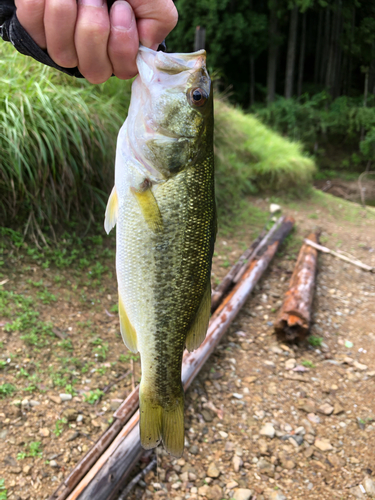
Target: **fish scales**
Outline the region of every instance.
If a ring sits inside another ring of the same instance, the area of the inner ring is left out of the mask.
[[[198,54],[167,55],[174,61],[186,63],[184,57],[188,57],[188,67],[182,65],[181,74],[187,73],[177,88],[181,90],[176,100],[165,92],[155,106],[165,106],[164,114],[157,120],[153,106],[146,117],[136,140],[143,138],[142,147],[135,150],[131,142],[132,129],[137,129],[137,120],[133,119],[133,95],[128,119],[119,135],[116,162],[115,187],[108,204],[106,216],[106,231],[117,221],[116,268],[119,288],[121,328],[125,343],[134,351],[140,350],[142,377],[140,387],[140,424],[142,447],[153,448],[162,440],[166,449],[176,456],[182,455],[184,438],[183,409],[184,398],[181,382],[181,365],[185,343],[191,349],[196,348],[204,338],[209,316],[211,262],[216,231],[216,218],[214,192],[212,91],[201,50]],[[140,86],[148,78],[141,57],[150,65],[150,52],[153,58],[164,57],[145,48],[146,52],[138,58],[141,83],[133,89],[134,96],[143,95]],[[197,111],[188,98],[197,89],[205,98],[205,108]],[[184,123],[191,116],[193,125]],[[158,177],[157,164],[163,174]],[[171,64],[163,59],[161,64]],[[111,220],[111,211],[116,213]],[[162,127],[162,138],[158,135]]]

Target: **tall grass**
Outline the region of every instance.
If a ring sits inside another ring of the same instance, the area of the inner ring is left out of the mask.
[[[74,80],[16,53],[13,48],[2,44],[0,50],[0,225],[18,228],[31,233],[39,232],[39,238],[43,239],[40,227],[56,228],[73,219],[86,223],[95,218],[102,220],[107,197],[113,183],[115,145],[118,131],[126,116],[130,98],[130,83],[113,78],[101,86],[92,86],[84,80]],[[215,111],[215,148],[218,207],[222,213],[231,212],[240,198],[247,194],[266,189],[276,190],[305,189],[310,182],[314,168],[313,162],[304,156],[300,145],[284,139],[251,116],[217,100]]]
[[[94,87],[83,80],[76,81],[51,69],[42,66],[31,59],[19,55],[11,48],[2,43],[0,57],[0,162],[0,218],[3,225],[12,225],[16,217],[21,224],[55,225],[59,222],[68,220],[74,212],[83,220],[92,219],[97,206],[104,206],[107,192],[113,182],[114,147],[118,130],[125,117],[123,111],[127,109],[130,93],[129,83],[113,79],[101,86]]]

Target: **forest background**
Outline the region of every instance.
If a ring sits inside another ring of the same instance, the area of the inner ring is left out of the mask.
[[[168,39],[169,46],[173,51],[192,50],[196,25],[205,28],[209,64],[215,72],[220,88],[229,90],[230,98],[248,110],[256,113],[264,122],[283,134],[303,142],[310,153],[315,155],[322,175],[336,174],[335,170],[343,170],[350,173],[359,172],[375,158],[375,118],[374,105],[375,83],[375,2],[352,0],[236,0],[207,0],[196,2],[189,0],[175,0],[181,20]]]
[[[195,50],[196,27],[204,28],[208,65],[216,87],[216,128],[215,141],[218,207],[223,215],[232,217],[238,200],[249,194],[273,190],[303,195],[314,180],[340,177],[354,180],[366,169],[370,174],[375,156],[375,1],[338,0],[202,0],[176,0],[180,21],[167,40],[168,52],[187,52]],[[112,78],[103,85],[92,85],[83,79],[76,80],[18,54],[9,43],[1,43],[0,48],[0,146],[2,153],[0,168],[0,218],[4,227],[16,229],[24,233],[54,235],[54,229],[67,224],[101,222],[108,195],[113,185],[113,168],[117,132],[127,116],[132,82]]]

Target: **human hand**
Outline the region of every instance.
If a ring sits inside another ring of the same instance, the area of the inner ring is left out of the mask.
[[[176,25],[178,16],[177,11],[172,0],[116,0],[108,14],[107,0],[15,0],[18,20],[23,27],[40,47],[47,50],[51,58],[59,65],[66,68],[78,67],[83,76],[92,83],[103,83],[113,74],[122,79],[131,78],[137,74],[136,57],[140,43],[147,47],[155,49]]]

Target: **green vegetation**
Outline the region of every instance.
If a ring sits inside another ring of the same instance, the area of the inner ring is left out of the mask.
[[[314,363],[309,360],[303,360],[301,364],[306,367],[310,368],[314,368],[317,366]]]
[[[306,191],[312,180],[315,169],[313,160],[305,156],[299,143],[295,143],[283,138],[265,126],[252,115],[246,115],[239,109],[234,108],[220,101],[215,102],[215,148],[217,197],[219,213],[232,212],[233,208],[241,197],[262,190],[272,190],[293,191],[300,194]]]
[[[7,489],[5,487],[5,480],[2,478],[0,478],[0,500],[7,500]]]
[[[63,433],[64,427],[68,422],[67,419],[63,418],[58,420],[55,422],[55,428],[53,431],[57,438],[58,437]]]
[[[15,215],[27,225],[28,230],[37,234],[39,225],[57,225],[58,221],[66,221],[73,212],[79,213],[81,219],[91,220],[96,206],[104,211],[108,191],[113,183],[113,154],[117,133],[124,119],[129,100],[130,83],[113,78],[101,86],[94,86],[83,80],[75,80],[39,64],[32,59],[19,55],[9,44],[2,44],[0,50],[0,93],[2,97],[0,107],[0,148],[2,152],[0,183],[0,218],[3,224],[10,224]]]
[[[10,396],[16,391],[16,387],[13,385],[9,383],[5,383],[0,385],[0,398]]]
[[[17,454],[17,460],[22,460],[28,457],[33,457],[33,458],[37,457],[41,457],[43,453],[41,447],[41,442],[39,441],[34,441],[36,442],[31,442],[27,445],[24,447],[28,450]]]
[[[323,342],[323,338],[318,336],[311,335],[308,337],[308,341],[311,346],[315,347],[319,347],[321,346]]]
[[[90,392],[86,394],[85,393],[84,402],[88,402],[90,404],[94,404],[99,400],[100,400],[103,395],[105,394],[102,390],[98,389],[93,390],[95,391],[88,391]]]

